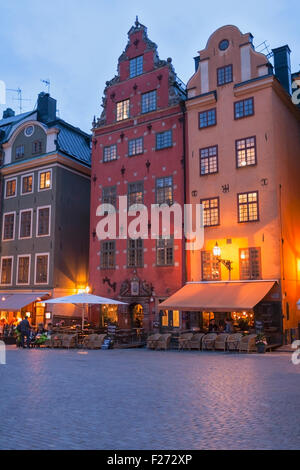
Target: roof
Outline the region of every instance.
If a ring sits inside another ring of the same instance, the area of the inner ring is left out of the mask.
[[[251,310],[267,295],[274,285],[276,281],[234,281],[222,282],[218,282],[188,283],[158,306],[163,309],[169,309],[185,311],[203,311],[226,312],[244,310]]]
[[[59,119],[53,125],[52,123],[47,127],[57,127],[60,131],[58,135],[58,150],[60,150],[67,154],[67,155],[79,160],[88,165],[91,165],[91,150],[90,146],[91,136],[85,133],[78,128],[73,127],[64,121]]]
[[[7,139],[14,125],[26,119],[31,115],[37,112],[34,110],[32,111],[13,116],[3,119],[0,120],[0,143],[5,142]]]

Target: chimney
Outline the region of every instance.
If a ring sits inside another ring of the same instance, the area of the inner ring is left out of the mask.
[[[3,111],[3,119],[10,118],[10,117],[14,117],[15,115],[15,111],[10,108],[7,108],[7,109]]]
[[[279,81],[285,89],[290,95],[292,94],[291,85],[291,74],[290,53],[290,49],[288,45],[286,45],[275,49],[271,49],[274,55],[274,61],[275,75]]]
[[[46,123],[54,121],[56,118],[56,100],[52,98],[51,98],[49,94],[44,92],[40,92],[38,96],[37,109],[38,115],[38,119],[41,121]]]
[[[194,56],[195,71],[196,72],[197,72],[200,60],[200,56],[196,56],[195,58]]]

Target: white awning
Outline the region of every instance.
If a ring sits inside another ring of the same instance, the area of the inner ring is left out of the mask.
[[[36,293],[30,292],[32,293],[0,293],[0,310],[17,311],[26,306],[36,301],[40,301],[49,294],[46,292]]]

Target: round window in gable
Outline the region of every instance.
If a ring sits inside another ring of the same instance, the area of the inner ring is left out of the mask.
[[[32,125],[28,126],[27,126],[24,131],[25,136],[28,137],[32,136],[34,132],[34,126]]]
[[[226,39],[222,40],[219,44],[219,49],[222,51],[226,50],[229,46],[229,41]]]

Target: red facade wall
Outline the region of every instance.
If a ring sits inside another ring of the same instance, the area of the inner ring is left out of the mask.
[[[148,219],[150,223],[151,204],[155,204],[155,188],[156,178],[173,176],[173,202],[178,202],[183,208],[184,200],[184,150],[183,146],[184,118],[180,97],[175,95],[173,85],[175,74],[170,61],[159,61],[155,44],[150,42],[147,37],[146,28],[138,23],[129,31],[129,43],[119,60],[118,77],[107,83],[104,100],[104,112],[94,129],[92,156],[91,207],[90,276],[90,283],[93,293],[126,301],[131,306],[136,303],[142,305],[144,312],[143,327],[148,330],[152,329],[153,321],[158,319],[158,303],[173,293],[184,284],[184,266],[182,240],[174,240],[174,266],[156,267],[156,240],[144,240],[144,268],[127,268],[127,240],[116,240],[116,265],[114,269],[100,269],[100,242],[95,234],[97,224],[101,218],[96,216],[96,209],[102,201],[102,187],[117,185],[117,196],[127,195],[128,183],[144,181],[144,203],[148,209]],[[141,94],[153,90],[157,90],[157,110],[141,115]],[[172,147],[156,151],[156,134],[172,128]],[[116,102],[130,98],[130,118],[116,122]],[[128,158],[128,140],[139,137],[144,137],[144,153]],[[129,79],[129,59],[143,55],[143,74]],[[103,147],[117,143],[117,159],[103,164]],[[124,288],[124,283],[133,279],[138,279],[140,287],[139,295],[135,296]],[[126,317],[125,308],[124,315],[119,314],[120,326],[130,326],[130,315]],[[111,284],[116,283],[116,291],[106,282],[102,282],[107,276]],[[127,318],[126,322],[122,324],[123,318]],[[149,225],[149,237],[152,232]]]

